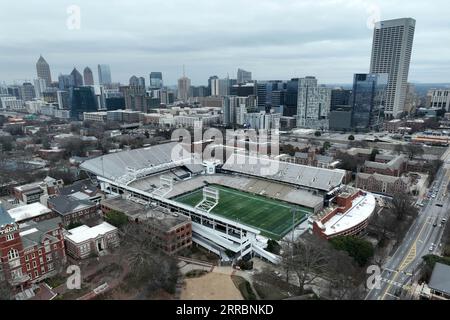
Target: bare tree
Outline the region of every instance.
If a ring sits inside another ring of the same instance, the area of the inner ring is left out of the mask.
[[[394,151],[398,154],[400,155],[404,150],[403,151],[403,146],[400,144],[396,144],[394,147]]]
[[[148,233],[145,224],[138,224],[130,223],[123,228],[122,238],[122,242],[120,250],[120,256],[127,261],[130,271],[128,279],[131,281],[132,285],[138,287],[143,286],[148,295],[158,289],[163,289],[169,292],[174,290],[178,272],[176,259],[166,254],[159,249],[155,237]]]
[[[418,145],[412,144],[406,144],[403,149],[406,153],[408,155],[409,159],[413,159],[415,157],[420,155],[420,156],[424,154],[424,151],[422,147]]]
[[[330,258],[328,267],[330,280],[329,285],[329,294],[330,298],[339,300],[348,299],[353,299],[359,297],[360,294],[359,289],[362,280],[360,275],[362,274],[361,269],[355,264],[353,260],[346,252],[333,250],[330,254]]]
[[[397,220],[404,220],[407,216],[414,217],[417,215],[418,211],[414,205],[414,201],[410,194],[398,192],[393,195],[391,202],[390,208],[392,212],[397,218]]]
[[[8,282],[4,280],[0,280],[0,300],[13,300],[13,292],[11,287]]]
[[[311,284],[315,279],[326,271],[329,261],[327,252],[329,251],[326,241],[318,238],[312,235],[308,235],[300,239],[296,242],[292,243],[283,250],[282,259],[282,265],[289,275],[289,272],[294,273],[297,281],[299,295],[303,295],[305,291],[305,286]]]

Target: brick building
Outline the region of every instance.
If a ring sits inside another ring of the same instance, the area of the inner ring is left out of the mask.
[[[337,195],[329,207],[325,208],[321,211],[308,219],[309,228],[311,232],[327,240],[339,236],[344,236],[357,235],[364,231],[368,224],[370,218],[374,212],[376,207],[376,201],[373,195],[354,188],[348,188]]]
[[[97,204],[89,200],[83,199],[79,199],[74,196],[59,195],[48,199],[47,202],[48,207],[60,216],[62,219],[64,226],[67,226],[72,223],[79,222],[84,222],[97,216]]]
[[[104,198],[104,194],[98,187],[98,186],[93,183],[88,179],[74,182],[73,184],[59,189],[58,194],[68,196],[73,196],[79,199],[89,200],[98,204]]]
[[[54,275],[62,265],[66,264],[66,259],[62,224],[60,218],[55,218],[39,222],[30,221],[19,226],[14,220],[0,204],[0,280],[4,279],[9,282],[12,286],[18,288],[19,286],[26,287],[30,284]]]
[[[159,212],[153,211],[147,213],[148,218],[142,221],[147,231],[154,239],[159,248],[166,253],[171,255],[191,246],[192,244],[192,224],[190,219],[184,216],[167,214]]]
[[[42,181],[14,187],[13,192],[15,197],[20,203],[25,204],[30,204],[35,202],[39,202],[42,196],[47,195],[51,195],[56,194],[58,189],[63,186],[64,183],[63,180],[57,180],[51,177],[47,177]]]
[[[369,174],[376,173],[384,175],[396,176],[397,177],[401,175],[405,171],[406,161],[405,157],[402,155],[395,156],[383,155],[377,156],[374,161],[365,161],[364,166],[364,172]]]
[[[104,222],[96,226],[92,227],[84,225],[69,230],[65,236],[67,254],[76,259],[81,259],[86,258],[93,254],[96,255],[102,255],[107,253],[107,250],[119,246],[119,240],[118,229],[107,222]]]
[[[376,173],[371,174],[365,173],[358,173],[356,176],[356,187],[365,190],[369,191],[389,195],[393,195],[399,193],[408,193],[410,188],[408,179],[404,177],[396,177],[388,175],[384,175]]]

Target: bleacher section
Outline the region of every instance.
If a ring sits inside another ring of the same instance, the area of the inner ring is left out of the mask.
[[[333,170],[302,165],[274,160],[266,158],[247,157],[239,154],[233,154],[222,167],[223,170],[254,176],[263,177],[282,182],[296,185],[310,189],[314,189],[328,192],[342,184],[345,175],[345,171],[336,169]],[[272,167],[277,169],[273,173],[268,170]]]
[[[146,148],[137,149],[110,154],[87,160],[80,165],[82,169],[95,173],[106,178],[126,184],[136,179],[155,173],[178,167],[182,164],[189,161],[191,157],[183,152],[182,146],[176,142],[157,145]]]

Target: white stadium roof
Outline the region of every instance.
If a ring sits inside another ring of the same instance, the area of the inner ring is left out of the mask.
[[[156,172],[178,166],[183,162],[190,160],[190,155],[177,141],[158,145],[149,147],[109,154],[85,161],[81,164],[81,168],[99,176],[113,180],[123,178],[125,183],[129,182],[135,177],[144,176]]]

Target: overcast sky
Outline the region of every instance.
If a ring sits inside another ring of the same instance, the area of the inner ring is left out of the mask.
[[[90,66],[97,82],[97,63],[110,64],[113,81],[128,82],[130,75],[144,76],[147,82],[150,71],[162,71],[165,84],[174,84],[182,74],[182,65],[186,65],[186,74],[195,85],[206,84],[209,75],[236,77],[237,67],[252,71],[254,79],[284,79],[314,75],[323,83],[351,83],[353,73],[369,71],[372,35],[371,22],[379,18],[383,20],[404,17],[413,17],[417,20],[409,80],[416,82],[450,82],[450,3],[446,0],[392,0],[382,1],[348,0],[140,0],[57,0],[19,1],[3,3],[0,12],[0,80],[7,83],[36,78],[35,63],[41,53],[50,64],[53,80],[61,73],[69,73],[75,65],[81,72],[85,66]],[[71,4],[80,7],[80,28],[77,30],[76,14],[66,13]]]

